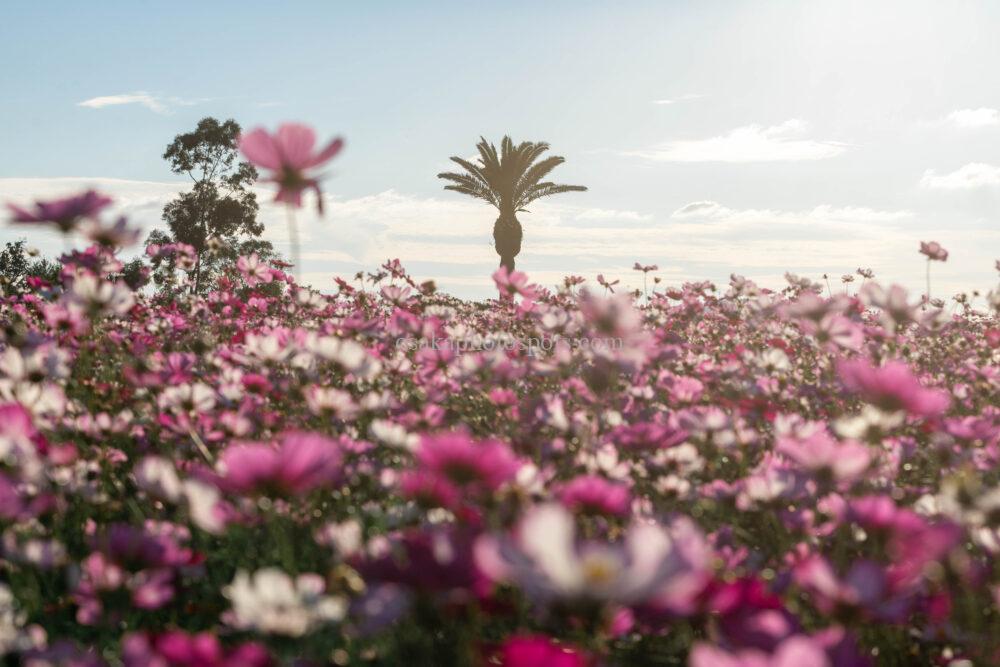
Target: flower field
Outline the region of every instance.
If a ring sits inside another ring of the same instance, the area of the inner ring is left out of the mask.
[[[0,366],[0,650],[30,665],[506,665],[510,666],[683,665],[710,667],[998,664],[1000,660],[1000,322],[1000,294],[941,307],[869,280],[852,295],[822,296],[820,286],[794,276],[780,293],[735,276],[728,285],[694,283],[628,296],[572,278],[551,292],[504,268],[494,276],[502,298],[485,302],[459,301],[413,281],[396,261],[322,295],[254,257],[243,257],[207,296],[137,292],[113,277],[122,267],[112,252],[97,246],[63,256],[62,286],[39,280],[3,300]],[[149,247],[149,262],[190,253],[183,247]]]

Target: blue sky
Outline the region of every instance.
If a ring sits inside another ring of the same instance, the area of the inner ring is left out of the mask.
[[[161,206],[180,185],[160,157],[166,142],[207,115],[236,118],[245,128],[296,119],[314,125],[321,136],[344,135],[348,144],[325,187],[333,203],[327,220],[305,219],[305,274],[322,288],[331,278],[397,255],[421,278],[434,278],[457,294],[486,294],[495,257],[489,243],[493,214],[485,207],[443,191],[436,176],[452,154],[471,155],[477,137],[547,140],[567,161],[558,178],[589,186],[590,192],[553,198],[521,218],[527,234],[518,266],[548,285],[567,273],[611,275],[636,284],[631,262],[658,263],[667,282],[742,274],[779,287],[783,271],[839,275],[867,262],[882,279],[920,289],[923,267],[915,250],[920,240],[938,239],[953,252],[949,263],[935,268],[945,290],[991,287],[993,258],[1000,255],[1000,169],[999,4],[988,2],[576,2],[530,3],[433,2],[7,3],[0,12],[0,86],[0,198],[18,201],[94,184],[120,199],[121,209],[147,228],[157,223]],[[265,206],[268,236],[281,247],[285,236],[279,213]],[[54,238],[28,238],[43,249],[60,247]],[[102,96],[131,103],[80,106]],[[2,240],[25,235],[22,230],[3,229]]]

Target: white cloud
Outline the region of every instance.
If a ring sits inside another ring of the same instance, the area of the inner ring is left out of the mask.
[[[578,220],[614,220],[635,221],[635,222],[651,220],[652,216],[648,214],[643,214],[636,211],[626,210],[618,210],[594,208],[590,208],[581,211],[574,217]]]
[[[977,128],[997,125],[1000,124],[1000,112],[996,109],[983,107],[975,109],[962,109],[953,111],[945,117],[944,122],[960,128]]]
[[[641,287],[641,279],[630,268],[635,261],[660,265],[660,275],[670,284],[707,278],[724,283],[731,271],[743,274],[769,287],[782,287],[781,274],[786,270],[818,278],[825,271],[837,276],[864,265],[873,267],[880,279],[921,287],[924,274],[916,250],[919,240],[933,238],[949,249],[956,260],[940,267],[941,290],[983,288],[995,282],[992,253],[1000,242],[1000,232],[987,227],[932,226],[908,211],[825,205],[797,210],[774,208],[733,208],[711,200],[691,202],[665,218],[641,212],[578,206],[570,196],[560,202],[539,202],[520,218],[524,227],[524,244],[517,266],[543,285],[552,286],[564,275],[580,275],[592,281],[598,272],[621,281],[622,288]],[[297,214],[302,242],[303,278],[320,289],[332,289],[334,275],[350,277],[359,270],[373,270],[388,258],[399,258],[418,281],[433,279],[446,292],[478,299],[491,293],[489,276],[498,264],[490,233],[497,213],[490,207],[458,196],[417,196],[390,190],[357,198],[325,197],[327,216],[318,218],[311,197]],[[146,231],[163,225],[160,214],[165,203],[190,186],[182,182],[148,182],[98,178],[0,179],[0,200],[26,204],[35,199],[48,199],[92,187],[115,198],[115,206],[108,216],[124,215]],[[273,190],[263,185],[258,191],[266,237],[282,254],[289,255],[284,207],[273,203]],[[65,251],[63,240],[54,232],[23,226],[0,225],[0,242],[23,237],[49,257]]]
[[[926,170],[920,182],[922,187],[933,189],[958,190],[1000,186],[1000,167],[982,163],[969,163],[950,173],[938,175],[933,169]]]
[[[688,101],[702,98],[704,96],[700,94],[686,94],[676,98],[652,100],[651,103],[657,105],[672,105],[681,101]]]
[[[835,157],[846,150],[847,144],[830,141],[820,141],[801,137],[808,129],[808,124],[798,119],[791,119],[779,125],[768,127],[750,125],[737,128],[726,134],[699,140],[676,140],[663,143],[645,150],[627,152],[626,154],[655,161],[674,162],[728,162],[732,163],[817,160]]]
[[[808,210],[798,211],[767,209],[732,209],[709,199],[689,203],[675,210],[671,215],[672,219],[685,221],[683,229],[688,232],[700,229],[702,233],[717,232],[731,232],[738,228],[757,225],[764,229],[780,225],[815,230],[818,225],[840,229],[847,227],[869,227],[873,223],[891,223],[912,217],[913,213],[903,210],[879,210],[866,207],[849,206],[841,207],[823,204]]]
[[[175,97],[161,97],[142,91],[137,92],[91,98],[77,103],[77,106],[96,109],[114,106],[133,104],[138,104],[158,114],[169,114],[171,107],[180,106],[192,106],[203,100],[187,100]]]

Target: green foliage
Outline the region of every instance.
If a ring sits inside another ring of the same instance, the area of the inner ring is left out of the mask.
[[[189,244],[198,252],[199,260],[188,270],[192,279],[192,291],[202,293],[209,290],[218,276],[246,249],[263,257],[274,257],[274,252],[270,243],[259,239],[264,227],[257,219],[259,207],[251,187],[258,175],[251,163],[239,161],[237,144],[241,129],[238,123],[231,119],[222,122],[210,117],[201,120],[194,131],[177,135],[163,154],[173,173],[187,175],[193,182],[192,189],[179,195],[164,207],[162,216],[170,231],[169,235],[156,230],[146,242],[161,244],[175,242]]]
[[[451,160],[463,168],[465,173],[446,172],[438,174],[439,178],[452,182],[444,188],[484,200],[496,207],[503,215],[511,215],[516,212],[525,211],[525,206],[540,198],[564,192],[577,191],[586,191],[586,186],[564,185],[542,180],[557,166],[566,160],[560,156],[552,156],[536,162],[550,146],[544,142],[525,142],[515,145],[508,135],[502,139],[499,155],[495,146],[484,138],[476,145],[480,155],[479,165],[459,157],[452,157]]]
[[[26,248],[26,242],[23,238],[13,242],[7,242],[4,248],[0,253],[0,282],[5,293],[21,293],[27,290],[26,278],[31,277],[37,277],[52,283],[58,283],[61,268],[59,263],[43,258],[35,258]]]

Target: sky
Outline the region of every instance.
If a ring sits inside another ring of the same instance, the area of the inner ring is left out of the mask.
[[[332,289],[334,275],[349,276],[398,257],[414,276],[461,296],[486,297],[497,262],[491,235],[495,214],[486,204],[444,190],[436,174],[449,168],[448,156],[470,157],[479,138],[547,141],[567,161],[553,173],[555,180],[590,188],[537,202],[520,216],[525,236],[517,267],[548,287],[570,274],[642,285],[633,263],[654,264],[666,284],[742,274],[767,287],[781,287],[786,270],[818,280],[825,272],[838,292],[840,275],[871,267],[879,280],[923,292],[925,263],[917,251],[920,241],[937,240],[951,252],[948,262],[933,266],[934,296],[994,287],[1000,248],[1000,87],[1000,3],[879,0],[640,2],[567,1],[529,2],[175,2],[170,3],[102,2],[4,3],[0,13],[0,200],[22,203],[94,187],[116,198],[116,209],[147,230],[158,226],[163,205],[186,185],[160,157],[169,141],[204,117],[234,118],[246,129],[296,120],[314,126],[321,139],[344,136],[347,146],[328,169],[326,216],[302,210],[303,279],[321,289]],[[62,240],[42,231],[2,225],[0,242],[21,238],[51,255],[64,249]],[[270,203],[262,208],[266,237],[287,254],[284,212]],[[260,199],[269,202],[272,192],[261,184]]]

